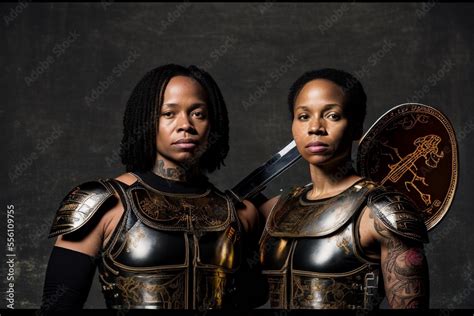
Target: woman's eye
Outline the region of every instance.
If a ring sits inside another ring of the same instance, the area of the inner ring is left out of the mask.
[[[173,116],[173,112],[165,112],[161,113],[161,117],[162,116],[166,118],[171,118]]]
[[[306,114],[301,114],[299,115],[298,116],[298,120],[305,120],[309,118],[310,117]]]
[[[201,119],[205,118],[205,116],[204,112],[200,112],[201,111],[197,112],[193,112],[192,115],[192,116],[196,118]]]
[[[332,120],[338,120],[342,117],[338,114],[334,113],[330,113],[328,116],[328,118],[330,118]]]

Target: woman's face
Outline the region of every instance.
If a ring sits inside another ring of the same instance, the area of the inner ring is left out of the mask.
[[[307,82],[298,94],[294,104],[294,117],[292,125],[292,131],[298,150],[304,159],[314,165],[318,165],[323,166],[330,163],[337,163],[346,158],[350,154],[353,137],[352,127],[350,128],[349,120],[345,106],[345,94],[341,87],[331,81],[323,79],[317,79]]]
[[[208,114],[207,96],[203,88],[195,79],[184,76],[175,76],[170,80],[165,89],[163,98],[163,102],[159,116],[159,124],[156,142],[158,153],[165,158],[178,164],[186,162],[197,163],[199,157],[206,151],[210,125]]]

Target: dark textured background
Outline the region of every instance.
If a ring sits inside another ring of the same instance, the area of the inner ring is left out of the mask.
[[[2,162],[5,172],[1,179],[3,214],[2,231],[6,230],[6,205],[13,204],[15,208],[16,256],[15,307],[32,308],[39,306],[45,269],[53,241],[45,239],[55,211],[61,199],[76,184],[100,177],[113,177],[123,172],[118,156],[124,106],[131,90],[144,73],[155,66],[167,63],[196,64],[208,70],[219,84],[227,101],[231,125],[230,151],[225,167],[211,177],[220,188],[230,187],[291,139],[286,103],[288,87],[305,70],[322,67],[342,68],[359,76],[368,94],[368,112],[366,128],[391,107],[409,101],[416,101],[438,107],[451,119],[459,139],[460,175],[456,197],[446,218],[430,235],[431,243],[427,251],[430,265],[432,308],[474,308],[474,277],[472,200],[474,114],[472,105],[474,73],[472,64],[474,7],[469,4],[441,4],[437,3],[389,4],[278,4],[269,2],[258,4],[129,4],[105,2],[92,4],[4,4],[0,7],[1,25],[1,82]],[[289,184],[309,182],[307,167],[300,162],[294,169],[276,180],[267,191],[270,196]],[[86,307],[104,307],[103,299],[96,279]],[[6,265],[2,264],[2,293],[7,288]]]

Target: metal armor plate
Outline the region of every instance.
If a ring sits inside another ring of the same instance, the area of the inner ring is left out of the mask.
[[[167,193],[155,190],[138,181],[129,187],[120,187],[118,191],[125,209],[122,218],[114,231],[110,242],[102,249],[99,267],[99,275],[107,306],[113,308],[184,309],[203,309],[226,308],[232,306],[242,259],[243,242],[241,228],[233,207],[227,197],[216,190],[210,190],[203,194],[187,194]]]
[[[378,305],[382,287],[379,286],[379,261],[363,257],[358,240],[358,227],[357,220],[367,198],[377,186],[371,181],[361,180],[335,197],[317,201],[310,201],[303,198],[310,187],[296,189],[282,196],[270,214],[260,245],[260,261],[265,275],[269,283],[270,307],[281,309],[307,309],[336,308],[340,309],[365,308]],[[295,217],[285,216],[296,213]]]
[[[288,194],[282,196],[273,209],[271,216],[267,219],[266,231],[272,236],[277,237],[315,237],[327,235],[335,231],[345,224],[360,207],[365,201],[367,193],[376,186],[373,182],[362,179],[340,194],[334,197],[315,202],[305,203],[301,196],[306,194],[311,187],[299,188],[292,189]]]
[[[48,237],[51,238],[59,235],[71,233],[77,231],[86,225],[102,206],[114,196],[112,188],[107,184],[107,180],[99,180],[84,183],[71,190],[63,200],[56,214]]]

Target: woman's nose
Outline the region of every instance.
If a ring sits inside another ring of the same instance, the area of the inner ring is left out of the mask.
[[[308,134],[323,135],[327,132],[326,131],[323,120],[318,118],[316,118],[310,121],[309,127]]]
[[[178,128],[177,127],[178,132],[183,131],[190,132],[195,130],[193,125],[188,115],[183,113],[178,116],[178,120],[177,124]]]

